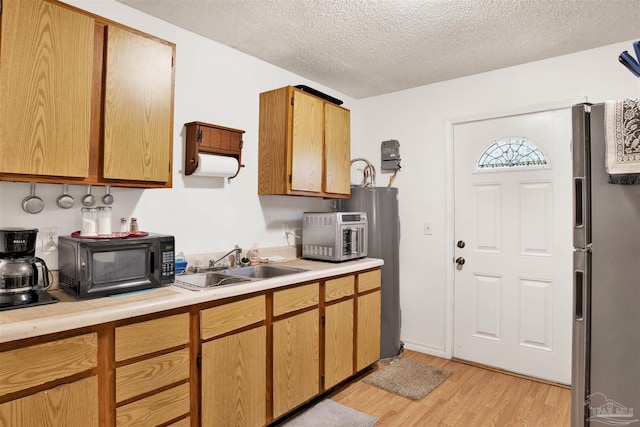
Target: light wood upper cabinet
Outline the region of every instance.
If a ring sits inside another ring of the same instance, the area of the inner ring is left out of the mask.
[[[0,180],[141,187],[172,187],[172,165],[174,65],[175,45],[55,0],[2,0],[2,24],[0,28],[0,65]]]
[[[60,6],[40,0],[3,0],[0,35],[0,173],[85,177],[89,176],[89,149],[94,38],[94,20],[90,17],[72,11]]]
[[[299,191],[322,192],[323,143],[323,104],[322,100],[294,90],[293,95],[293,123],[291,147],[291,190]]]
[[[289,86],[260,94],[259,154],[258,193],[263,194],[297,195],[333,198],[347,198],[350,192],[350,114],[348,110],[315,96],[292,87]]]
[[[325,190],[328,193],[343,194],[350,194],[350,111],[330,103],[325,103]]]
[[[104,118],[104,178],[164,182],[169,181],[172,127],[173,65],[173,51],[172,46],[119,27],[109,26],[107,30],[107,43]]]

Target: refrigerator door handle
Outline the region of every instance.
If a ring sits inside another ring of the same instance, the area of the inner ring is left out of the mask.
[[[586,248],[591,242],[591,232],[590,234],[591,221],[589,209],[591,205],[589,188],[590,182],[590,142],[589,137],[590,115],[590,106],[585,104],[576,105],[572,108],[573,130],[572,146],[573,168],[573,209],[574,213],[573,220],[573,239],[574,247],[579,248]]]
[[[584,271],[580,271],[576,270],[574,273],[574,320],[582,322],[584,320],[585,308],[585,275]]]
[[[572,340],[572,376],[571,427],[584,427],[588,416],[585,404],[589,390],[589,350],[590,346],[588,330],[590,322],[590,295],[591,253],[587,250],[577,249],[574,253],[574,280]]]

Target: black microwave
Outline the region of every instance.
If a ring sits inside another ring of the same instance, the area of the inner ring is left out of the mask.
[[[59,287],[78,299],[87,299],[158,287],[174,282],[175,244],[173,236],[150,233],[146,236],[117,239],[106,239],[60,236],[58,242]]]

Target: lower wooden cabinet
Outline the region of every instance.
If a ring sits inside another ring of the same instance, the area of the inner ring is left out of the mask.
[[[67,384],[63,384],[48,390],[43,391],[4,403],[0,405],[0,426],[5,427],[60,426],[69,427],[91,427],[99,425],[98,393],[98,379],[96,375]]]
[[[139,427],[156,426],[161,425],[167,422],[189,413],[190,407],[190,392],[188,383],[184,383],[169,389],[156,393],[149,396],[132,402],[116,409],[116,425],[124,427],[139,426]]]
[[[233,426],[256,427],[265,426],[267,419],[267,329],[265,325],[266,313],[266,299],[264,295],[260,295],[206,309],[200,312],[200,340],[208,340],[201,344],[201,398],[201,427]]]
[[[324,386],[326,390],[330,388],[354,374],[353,363],[354,341],[354,302],[352,298],[345,301],[330,305],[325,307],[324,344],[325,344],[324,363]]]
[[[37,344],[0,351],[0,427],[63,426],[99,426],[98,380],[95,370],[98,362],[98,338],[96,333],[87,333],[62,339],[53,339]]]
[[[313,309],[273,323],[273,417],[277,418],[318,394],[320,390],[319,357],[319,309]]]
[[[266,422],[266,326],[255,328],[216,339],[202,344],[201,401],[202,426],[236,426],[257,427],[264,426]]]
[[[125,324],[115,327],[114,336],[115,388],[115,423],[116,427],[151,426],[161,425],[190,415],[191,402],[190,383],[190,373],[191,355],[189,346],[190,340],[190,317],[187,312],[139,322]]]
[[[22,342],[0,343],[0,427],[64,426],[93,427],[168,426],[263,427],[376,362],[380,352],[380,282],[379,269],[236,298],[230,302],[207,308],[196,306],[98,325]]]
[[[359,371],[374,363],[380,359],[380,340],[381,292],[378,290],[373,292],[358,296],[357,301],[358,306],[357,325],[357,357],[356,370]]]

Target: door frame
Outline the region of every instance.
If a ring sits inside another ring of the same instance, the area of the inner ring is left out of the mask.
[[[445,119],[445,180],[446,184],[445,217],[445,272],[445,318],[444,357],[450,360],[453,356],[454,334],[454,317],[455,265],[453,261],[455,257],[455,198],[454,143],[454,126],[479,121],[502,118],[520,115],[559,110],[569,108],[576,104],[588,102],[588,97],[584,96],[579,98],[573,98],[556,101],[513,108],[512,109],[481,113]]]

